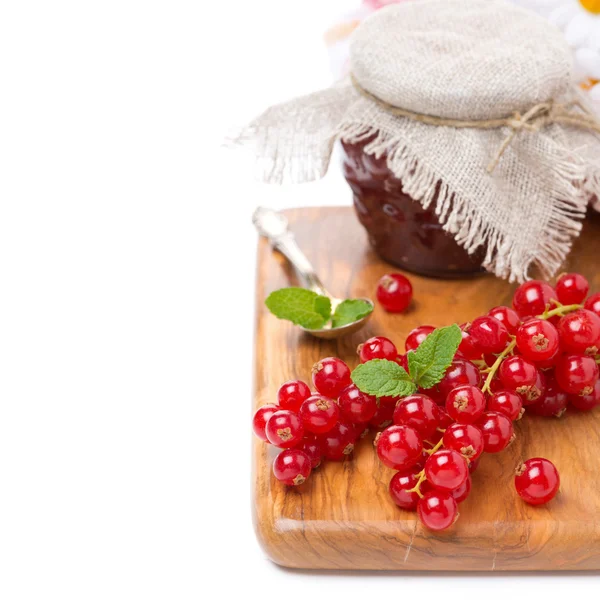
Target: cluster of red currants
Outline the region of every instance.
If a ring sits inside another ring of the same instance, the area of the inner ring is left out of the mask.
[[[377,414],[378,402],[374,397],[362,393],[352,382],[350,368],[340,358],[330,357],[319,361],[312,367],[312,381],[317,392],[313,393],[305,382],[298,380],[288,381],[278,389],[277,404],[266,404],[257,410],[253,419],[253,429],[258,438],[284,450],[278,454],[273,463],[273,472],[276,478],[287,485],[299,485],[305,482],[313,469],[319,466],[323,459],[339,461],[353,453],[355,442],[367,433],[368,422]]]
[[[439,383],[432,388],[389,403],[393,424],[376,436],[377,454],[383,463],[397,472],[390,481],[390,494],[397,505],[408,510],[416,510],[423,524],[433,530],[447,529],[458,517],[458,504],[468,497],[471,487],[471,476],[483,452],[496,453],[506,448],[514,438],[513,421],[520,419],[526,410],[541,416],[561,416],[569,405],[576,410],[589,410],[600,404],[600,386],[598,369],[600,341],[600,293],[586,298],[589,287],[584,277],[578,274],[565,274],[559,278],[555,288],[542,281],[530,281],[520,286],[514,294],[513,307],[499,306],[461,327],[463,338],[454,360]],[[556,467],[547,459],[535,458],[525,462],[516,469],[515,486],[520,496],[531,504],[542,504],[552,499],[558,491],[560,480]],[[399,355],[391,341],[384,338],[372,338],[358,349],[362,362],[376,358],[394,360],[406,368],[407,355]],[[407,353],[416,349],[435,328],[423,325],[410,333],[405,344]],[[380,398],[381,406],[388,406],[385,398]]]

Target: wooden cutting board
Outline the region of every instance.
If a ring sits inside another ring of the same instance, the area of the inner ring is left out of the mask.
[[[278,450],[255,439],[253,443],[254,526],[263,549],[274,562],[288,567],[321,569],[424,570],[564,570],[600,568],[600,408],[591,413],[567,413],[561,419],[527,416],[516,424],[517,441],[501,454],[484,455],[474,476],[471,495],[460,507],[460,518],[451,529],[437,534],[423,528],[414,513],[402,511],[390,499],[387,487],[393,472],[378,461],[369,436],[358,443],[353,458],[341,463],[326,462],[314,472],[304,485],[291,489],[278,482],[271,473],[272,461]],[[407,332],[420,324],[439,326],[465,322],[500,304],[510,305],[513,286],[491,276],[459,281],[441,281],[408,274],[414,286],[414,307],[404,315],[390,315],[377,306],[368,327],[352,336],[335,341],[318,340],[303,333],[287,322],[279,321],[266,310],[263,301],[270,291],[298,283],[283,258],[261,239],[258,254],[254,408],[276,400],[277,387],[286,380],[298,378],[310,382],[310,367],[323,356],[339,356],[353,368],[357,363],[356,346],[372,335],[386,335],[402,348]],[[374,297],[376,283],[384,273],[398,270],[380,260],[368,246],[366,234],[349,208],[304,208],[286,212],[298,241],[333,294],[343,297]],[[550,504],[538,508],[522,503],[513,488],[513,470],[522,459],[543,456],[556,463],[562,478],[561,491]],[[600,291],[600,219],[587,220],[582,237],[576,243],[565,269],[580,271],[589,278],[593,291]]]

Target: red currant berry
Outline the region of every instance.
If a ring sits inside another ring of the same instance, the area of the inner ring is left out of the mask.
[[[600,342],[600,317],[593,312],[585,309],[582,309],[566,315],[559,320],[558,331],[560,335],[560,341],[566,352],[587,354],[594,355],[598,353]]]
[[[318,439],[314,434],[308,433],[304,437],[300,444],[296,448],[302,451],[309,457],[312,470],[316,468],[321,464],[322,456],[321,444]]]
[[[555,290],[547,283],[542,281],[532,280],[524,283],[519,286],[515,292],[513,299],[513,307],[521,318],[528,316],[537,316],[542,314],[545,310],[547,306],[551,305],[552,301],[558,299]]]
[[[435,327],[427,325],[423,325],[416,328],[411,331],[407,337],[405,343],[405,348],[406,352],[417,349],[427,336],[435,330]]]
[[[586,278],[577,273],[566,273],[559,277],[555,287],[559,302],[565,305],[577,304],[581,304],[587,295],[589,290],[589,284]]]
[[[367,423],[373,418],[377,410],[377,402],[374,396],[368,395],[361,392],[356,386],[352,384],[343,390],[338,400],[340,411],[343,417],[349,422],[358,424]]]
[[[303,484],[311,473],[311,462],[306,453],[298,449],[289,449],[283,451],[275,457],[273,464],[273,473],[278,480],[287,485],[295,486]]]
[[[546,378],[545,389],[541,397],[535,402],[528,406],[528,410],[539,416],[552,417],[550,416],[560,417],[566,409],[569,399],[568,394],[561,390],[552,374]]]
[[[319,436],[319,440],[321,445],[321,449],[323,457],[329,460],[339,461],[351,454],[354,449],[355,435],[353,428],[349,425],[338,421],[331,430]]]
[[[396,347],[389,339],[381,336],[377,336],[369,339],[364,343],[359,345],[357,349],[361,364],[374,359],[396,360],[398,353]]]
[[[439,409],[432,399],[425,395],[421,394],[414,394],[401,399],[397,404],[393,416],[394,425],[405,425],[411,427],[416,430],[422,439],[428,439],[436,430],[438,425]]]
[[[303,403],[299,411],[300,416],[305,430],[318,434],[324,433],[332,429],[339,419],[339,409],[337,404],[330,399],[320,395],[313,395]]]
[[[592,393],[599,376],[598,366],[593,357],[573,354],[561,356],[555,367],[555,374],[557,382],[561,389],[570,394],[588,395]]]
[[[312,380],[315,387],[319,393],[329,398],[336,399],[344,388],[352,383],[350,370],[344,361],[338,358],[332,357],[328,357],[317,362],[312,368]]]
[[[457,503],[460,503],[466,500],[470,493],[472,485],[471,477],[469,475],[464,483],[460,486],[450,492],[450,493]]]
[[[586,300],[584,304],[584,308],[594,313],[598,316],[600,316],[600,292],[592,295]]]
[[[376,292],[377,299],[384,309],[389,312],[395,313],[404,311],[409,305],[411,301],[413,293],[412,286],[408,278],[401,274],[395,273],[385,275],[379,280]]]
[[[406,470],[413,466],[420,458],[423,450],[422,441],[416,430],[410,427],[399,425],[392,425],[379,434],[376,438],[376,446],[379,459],[388,467],[398,470]]]
[[[472,423],[478,420],[484,412],[486,405],[485,397],[479,388],[471,385],[462,385],[451,390],[446,399],[445,405],[448,415],[454,420],[459,423]]]
[[[476,471],[479,465],[480,459],[480,457],[478,458],[470,461],[468,467],[469,465],[469,473],[472,474]]]
[[[261,440],[268,442],[265,430],[266,425],[270,417],[280,409],[275,404],[267,404],[260,407],[254,414],[252,424],[254,434]]]
[[[538,505],[547,503],[555,496],[559,489],[560,485],[560,477],[558,471],[552,462],[544,458],[532,458],[519,465],[516,471],[515,482],[516,489],[520,497],[526,502],[533,505]]]
[[[408,372],[408,360],[406,355],[398,355],[395,360],[396,362]]]
[[[454,359],[437,387],[445,400],[452,389],[461,385],[467,385],[480,386],[481,382],[481,375],[479,369],[470,361],[463,359]]]
[[[431,455],[425,464],[425,474],[428,481],[436,488],[446,491],[450,491],[459,487],[464,483],[468,476],[468,467],[467,462],[463,455],[455,450],[449,449],[442,449]]]
[[[311,396],[311,392],[309,386],[301,380],[293,380],[283,383],[277,392],[278,404],[283,410],[290,410],[297,413],[303,402]]]
[[[486,412],[477,424],[483,433],[484,443],[484,451],[490,453],[496,453],[505,449],[512,440],[514,435],[512,421],[503,414],[491,412]]]
[[[417,504],[419,500],[419,496],[416,492],[410,491],[416,486],[418,479],[418,471],[415,470],[406,472],[397,472],[390,481],[389,486],[389,492],[393,500],[400,508],[411,511],[416,510]]]
[[[498,374],[504,388],[510,391],[516,391],[520,394],[536,383],[537,374],[537,370],[534,364],[521,356],[513,356],[503,360],[498,370]]]
[[[461,424],[455,423],[447,428],[443,436],[443,444],[445,448],[454,450],[460,453],[463,457],[472,461],[478,459],[484,450],[484,441],[482,432],[477,426],[470,424]]]
[[[469,333],[479,348],[485,353],[492,353],[497,354],[502,352],[509,343],[510,337],[507,329],[500,321],[490,316],[484,316],[474,319],[469,328]]]
[[[462,339],[458,349],[462,357],[468,360],[475,360],[480,359],[482,355],[482,351],[477,344],[467,328],[471,325],[467,323],[460,326],[461,329]]]
[[[594,386],[593,393],[586,395],[569,395],[569,403],[578,410],[585,411],[591,410],[600,404],[600,380],[598,380]]]
[[[275,446],[283,448],[291,448],[297,445],[301,441],[304,434],[304,429],[302,421],[298,415],[292,411],[282,410],[277,410],[269,419],[266,424],[265,430],[268,441]]]
[[[518,330],[516,336],[516,344],[521,354],[526,358],[533,361],[542,361],[550,359],[558,353],[559,347],[559,334],[555,327],[549,321],[537,319],[532,319],[521,325]]]
[[[457,519],[459,515],[457,503],[450,493],[439,490],[430,490],[418,501],[417,508],[418,516],[424,526],[431,530],[438,531],[446,529],[452,525]]]
[[[513,421],[520,419],[523,413],[523,406],[521,398],[517,393],[506,390],[502,390],[493,394],[488,400],[487,407],[488,411],[497,412],[503,414]]]
[[[369,425],[377,429],[383,429],[387,427],[393,423],[393,415],[395,408],[395,403],[380,402],[379,405],[373,418],[369,421]]]
[[[506,328],[510,335],[514,335],[521,323],[521,320],[518,314],[511,308],[504,306],[498,306],[491,309],[488,313],[489,316],[494,318],[501,322]]]

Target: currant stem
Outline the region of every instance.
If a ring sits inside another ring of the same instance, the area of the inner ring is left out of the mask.
[[[407,491],[410,492],[408,493],[413,492],[417,493],[420,498],[424,497],[420,490],[420,487],[422,483],[426,478],[425,474],[425,470],[424,469],[419,473],[419,477],[417,482],[414,487],[410,490]]]
[[[513,351],[516,345],[516,341],[514,338],[509,344],[497,358],[493,365],[489,368],[489,372],[487,376],[486,380],[482,388],[482,392],[485,393],[490,390],[490,386],[494,376],[497,370],[504,359],[507,355]]]
[[[583,308],[583,305],[579,304],[574,304],[570,305],[561,305],[551,310],[547,310],[541,315],[536,318],[546,320],[554,316],[562,316],[569,313]]]
[[[439,440],[435,446],[434,446],[429,450],[425,450],[426,453],[432,454],[436,452],[443,444],[443,438]]]

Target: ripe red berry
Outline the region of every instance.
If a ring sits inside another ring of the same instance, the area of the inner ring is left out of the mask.
[[[443,444],[445,448],[454,450],[460,453],[463,457],[472,461],[477,460],[484,450],[484,441],[482,432],[477,426],[470,424],[462,424],[456,423],[449,426],[443,434]]]
[[[425,464],[425,474],[427,479],[435,488],[447,491],[453,490],[461,486],[467,478],[469,473],[467,462],[463,455],[455,450],[449,449],[442,449],[432,454],[427,460]]]
[[[542,390],[537,386],[539,377],[539,374],[535,366],[529,361],[521,356],[514,356],[504,360],[501,364],[498,373],[501,383],[506,390],[517,392],[525,401],[530,402],[535,401],[540,397]]]
[[[418,471],[414,470],[406,472],[397,472],[391,479],[389,485],[389,492],[394,502],[401,508],[408,510],[416,510],[417,504],[419,500],[419,496],[416,492],[410,491],[416,486],[418,479]]]
[[[568,314],[561,318],[558,325],[558,332],[560,336],[560,341],[562,346],[566,352],[587,354],[594,355],[599,352],[600,340],[600,317],[593,312],[585,309],[582,309]]]
[[[600,316],[600,292],[599,292],[592,295],[586,300],[584,304],[584,308],[590,311],[595,313],[596,315]]]
[[[329,398],[336,399],[344,388],[352,383],[350,370],[344,361],[335,357],[328,357],[317,362],[312,368],[312,380],[315,387],[319,393]]]
[[[377,299],[384,309],[389,312],[395,313],[404,311],[409,305],[411,301],[413,292],[411,283],[403,274],[394,273],[385,275],[379,280],[376,292]]]
[[[509,343],[510,338],[507,328],[497,319],[490,316],[482,316],[473,320],[469,328],[469,333],[483,353],[490,353],[497,354],[503,351]]]
[[[460,326],[462,336],[462,340],[459,346],[458,351],[461,357],[470,360],[475,360],[480,359],[482,355],[482,351],[477,344],[468,329],[470,324],[466,323]]]
[[[311,473],[311,462],[306,453],[298,449],[289,449],[283,451],[275,457],[273,464],[273,473],[277,479],[287,485],[295,486],[303,484]]]
[[[464,483],[460,486],[450,492],[450,493],[457,503],[460,503],[466,500],[470,493],[472,485],[471,477],[469,475]]]
[[[297,449],[303,451],[310,459],[311,468],[314,469],[318,467],[322,460],[322,454],[321,445],[316,435],[307,432],[301,442],[297,447]]]
[[[518,419],[522,416],[523,410],[523,406],[521,398],[517,393],[507,390],[500,390],[488,399],[487,407],[488,411],[497,412],[503,414],[513,421]]]
[[[424,340],[429,334],[435,330],[435,327],[427,325],[422,325],[412,330],[408,335],[405,342],[405,348],[406,352],[416,349]]]
[[[519,465],[516,471],[515,482],[516,489],[520,497],[526,502],[533,505],[538,505],[547,503],[555,496],[559,489],[560,485],[560,477],[558,471],[552,462],[544,458],[532,458]]]
[[[467,385],[480,386],[481,382],[481,375],[479,370],[474,364],[467,360],[463,359],[454,359],[437,387],[444,400],[451,390],[461,385]]]
[[[342,422],[338,421],[331,430],[319,436],[323,457],[330,460],[339,461],[351,454],[354,449],[355,433],[351,426]]]
[[[377,410],[377,402],[374,396],[368,395],[363,393],[353,384],[344,389],[339,396],[338,402],[341,415],[349,422],[358,424],[367,423],[373,418]]]
[[[491,309],[488,313],[488,315],[500,321],[506,328],[509,334],[514,335],[521,323],[521,320],[518,314],[511,308],[504,306],[498,306]]]
[[[457,519],[459,515],[457,503],[450,493],[440,490],[429,490],[418,502],[417,507],[418,515],[424,526],[432,530],[437,531],[446,529],[452,525]]]
[[[568,404],[569,398],[568,394],[561,390],[556,381],[554,375],[548,375],[546,379],[545,389],[540,398],[529,406],[527,410],[539,416],[552,417],[550,416],[560,417],[564,412]]]
[[[567,273],[560,276],[555,286],[556,292],[559,302],[565,305],[577,304],[581,304],[587,295],[589,290],[589,284],[586,278],[577,273]]]
[[[569,402],[575,409],[583,411],[591,410],[600,404],[600,380],[598,380],[594,386],[592,393],[585,395],[569,395]]]
[[[254,414],[252,424],[254,434],[262,440],[268,442],[265,430],[266,425],[270,417],[280,409],[275,404],[267,404],[260,407]]]
[[[339,419],[339,409],[337,404],[332,400],[321,395],[313,395],[303,403],[298,413],[301,418],[305,430],[317,434],[324,433],[332,429]]]
[[[301,419],[296,413],[286,410],[277,410],[268,420],[266,424],[265,430],[268,441],[275,446],[283,448],[291,448],[297,445],[301,441],[304,434],[304,428]]]
[[[384,429],[393,423],[393,415],[395,408],[395,403],[383,402],[380,401],[379,405],[373,417],[368,424],[376,429]]]
[[[483,434],[484,442],[484,451],[490,453],[496,453],[505,449],[512,440],[514,434],[512,422],[509,418],[502,414],[487,411],[477,423]]]
[[[376,446],[379,459],[388,467],[398,470],[405,470],[410,468],[418,461],[421,456],[423,449],[421,438],[413,428],[401,425],[392,425],[379,434],[376,438]]]
[[[478,420],[484,412],[486,405],[485,397],[479,388],[471,385],[462,385],[451,390],[446,399],[445,407],[449,416],[458,423],[472,423]]]
[[[519,286],[515,292],[513,299],[513,307],[521,318],[528,316],[538,316],[544,313],[546,307],[552,305],[552,300],[556,300],[557,296],[555,290],[547,283],[542,281],[532,280],[524,283]]]
[[[278,404],[282,409],[297,412],[304,401],[310,397],[311,393],[309,386],[301,380],[294,380],[283,383],[277,393]]]
[[[561,356],[556,365],[555,370],[556,379],[561,389],[570,394],[588,395],[592,393],[599,376],[598,366],[593,357],[573,354],[570,354]]]
[[[558,353],[559,347],[559,334],[556,328],[548,320],[532,319],[522,324],[519,328],[516,335],[516,343],[519,350],[524,357],[533,361],[544,361],[552,358]]]
[[[382,336],[374,336],[358,346],[357,350],[361,363],[364,363],[370,360],[377,359],[396,360],[398,353],[396,347],[389,339]]]
[[[394,425],[405,425],[414,428],[422,439],[428,439],[436,430],[438,426],[439,410],[437,406],[432,399],[423,394],[414,394],[401,399],[397,404],[393,416]]]

